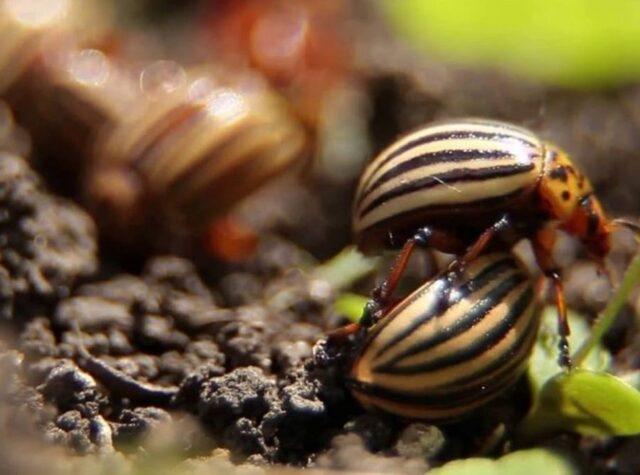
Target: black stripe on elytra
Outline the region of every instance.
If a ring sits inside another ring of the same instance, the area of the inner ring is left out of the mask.
[[[382,332],[386,326],[394,320],[394,315],[406,307],[411,302],[406,299],[393,308],[393,312],[386,315],[383,319],[367,332],[367,338],[361,350],[362,352],[366,351],[367,347],[374,341],[378,334]],[[442,286],[447,285],[445,279],[440,278],[431,282],[433,283],[427,288],[423,289],[423,292],[431,290],[431,286],[437,285]],[[420,298],[420,295],[416,295],[414,300]]]
[[[491,363],[472,374],[456,379],[447,382],[446,387],[455,386],[466,386],[490,375],[492,381],[512,371],[528,357],[529,351],[521,351],[522,348],[529,347],[535,337],[538,324],[539,314],[534,308],[532,312],[533,314],[524,331],[519,336],[498,358],[494,358]],[[523,310],[523,314],[529,311],[528,306]],[[529,305],[533,302],[533,295],[532,294],[532,300]]]
[[[531,171],[535,166],[534,162],[529,164],[520,164],[497,167],[493,167],[482,169],[472,169],[462,168],[453,170],[434,176],[428,176],[412,181],[381,194],[368,205],[360,211],[359,216],[361,219],[382,204],[388,201],[417,191],[421,191],[441,185],[451,185],[456,183],[483,180],[513,176]]]
[[[190,127],[208,114],[206,108],[193,104],[186,104],[169,110],[149,127],[145,134],[140,137],[130,148],[129,161],[136,172],[144,176],[144,169],[149,168],[149,163],[153,161],[160,143],[160,149],[164,140],[168,137]]]
[[[414,319],[403,331],[398,333],[375,353],[374,358],[378,358],[391,348],[410,336],[415,330],[435,317],[442,314],[452,305],[456,303],[461,299],[466,298],[470,293],[481,290],[498,276],[508,270],[513,269],[514,264],[512,258],[506,257],[486,267],[473,278],[468,281],[457,289],[455,301],[450,300],[445,307],[441,301],[444,295],[438,295],[432,306],[427,309]],[[396,317],[407,307],[422,297],[422,293],[407,299],[407,303],[397,310],[394,309],[393,313]],[[449,282],[445,282],[448,287],[452,287]],[[433,283],[428,284],[429,288],[433,287]],[[447,281],[448,279],[444,276],[442,280]]]
[[[476,200],[466,203],[459,203],[455,205],[456,212],[460,214],[470,213],[476,210],[505,209],[503,207],[512,204],[513,199],[520,197],[523,191],[521,188],[506,194],[481,200]],[[430,212],[436,212],[445,210],[450,211],[453,205],[447,204],[437,204],[408,210],[404,212],[395,214],[380,221],[378,221],[361,231],[360,234],[365,234],[373,228],[383,228],[381,229],[393,228],[393,221],[401,221],[405,218],[409,217],[413,217],[426,214]],[[479,230],[482,231],[487,227],[485,226]]]
[[[412,148],[432,142],[465,139],[481,139],[489,141],[494,140],[511,140],[519,142],[526,146],[537,149],[540,145],[510,134],[473,131],[467,131],[461,130],[459,131],[451,131],[424,135],[416,138],[390,151],[376,166],[370,176],[372,176],[382,167],[391,160]],[[490,124],[483,124],[481,121],[474,124],[494,126]],[[510,129],[523,134],[527,132],[514,129]],[[506,128],[501,125],[497,125],[493,127],[499,127]],[[365,187],[369,184],[365,182]]]
[[[394,367],[390,364],[386,364],[380,371],[375,367],[373,371],[382,372],[389,374],[401,374],[406,375],[423,373],[440,370],[453,365],[468,361],[488,351],[501,341],[510,330],[514,327],[528,305],[533,295],[532,289],[528,288],[516,301],[511,307],[504,318],[494,327],[490,330],[477,338],[473,343],[462,350],[424,363],[400,367]],[[496,299],[493,306],[501,301],[504,296]],[[521,283],[525,279],[520,279]]]
[[[360,202],[384,183],[400,175],[415,169],[426,166],[441,163],[456,163],[459,167],[461,162],[472,161],[478,159],[483,159],[487,160],[492,159],[515,160],[514,155],[505,150],[448,149],[423,154],[412,157],[400,163],[388,170],[380,176],[363,191],[360,196]],[[533,161],[533,156],[529,155],[531,161]]]
[[[462,315],[453,324],[435,332],[421,341],[410,346],[385,363],[374,366],[372,371],[389,374],[413,374],[425,370],[420,370],[424,364],[400,368],[396,366],[399,362],[408,357],[424,352],[457,336],[462,334],[481,322],[489,313],[498,304],[511,292],[527,278],[524,274],[518,273],[512,275],[494,287],[481,299],[470,308],[466,314]]]
[[[392,402],[416,406],[416,407],[425,406],[435,409],[445,409],[453,407],[462,407],[464,404],[486,399],[504,390],[510,380],[496,381],[486,385],[485,389],[481,389],[476,387],[466,388],[459,391],[453,391],[446,394],[420,393],[407,393],[389,389],[372,383],[367,383],[349,378],[345,382],[346,386],[353,391]]]

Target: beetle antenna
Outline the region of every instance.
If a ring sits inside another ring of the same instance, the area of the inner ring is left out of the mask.
[[[605,260],[598,265],[598,273],[605,276],[608,280],[610,284],[613,289],[617,288],[619,286],[620,282],[617,276],[613,267],[611,267],[609,261]]]
[[[611,221],[611,225],[619,227],[624,227],[632,231],[635,235],[636,239],[640,239],[640,222],[637,218],[624,217],[620,218],[616,218]]]
[[[611,220],[611,225],[615,227],[623,227],[630,230],[634,235],[636,242],[640,244],[640,221],[638,218],[628,217],[622,217]],[[611,268],[606,268],[608,277],[614,288],[618,286],[620,279],[614,278],[615,274]]]

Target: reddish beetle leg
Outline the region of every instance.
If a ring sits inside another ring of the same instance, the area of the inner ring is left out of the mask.
[[[554,287],[556,305],[558,320],[558,331],[560,339],[558,345],[559,352],[558,363],[565,368],[570,369],[572,364],[569,349],[568,337],[570,334],[570,328],[568,322],[567,311],[563,286],[559,270],[556,267],[552,257],[552,251],[555,243],[556,235],[556,227],[552,222],[538,231],[533,241],[533,247],[537,262],[546,277],[552,280]]]
[[[497,235],[507,230],[512,226],[512,222],[508,215],[505,214],[491,226],[485,230],[471,246],[469,246],[463,256],[455,260],[449,269],[456,274],[454,275],[459,275],[463,272],[466,265],[480,255]]]
[[[428,247],[435,241],[452,241],[454,237],[445,232],[435,230],[429,227],[423,227],[411,238],[407,240],[395,260],[386,279],[373,290],[372,299],[365,309],[361,322],[363,326],[368,327],[374,324],[383,316],[389,308],[392,295],[406,269],[410,257],[417,246]],[[506,214],[484,231],[472,245],[468,247],[463,255],[452,263],[449,269],[451,279],[454,279],[464,271],[465,266],[483,252],[496,236],[511,226],[511,220]]]
[[[384,281],[374,288],[372,292],[372,298],[366,305],[360,324],[365,327],[369,327],[376,323],[386,312],[390,305],[392,296],[408,264],[410,258],[417,245],[423,247],[427,246],[433,233],[429,227],[420,228],[417,233],[406,241],[401,250],[396,257],[387,277]]]

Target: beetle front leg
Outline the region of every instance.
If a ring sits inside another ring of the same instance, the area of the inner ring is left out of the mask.
[[[570,327],[568,321],[564,290],[560,274],[554,271],[550,276],[553,282],[554,286],[556,302],[556,306],[558,314],[558,331],[560,335],[560,341],[558,346],[560,351],[559,358],[559,364],[564,368],[571,369],[572,365],[572,361],[570,355],[568,337],[570,334]]]
[[[463,272],[466,265],[480,255],[489,245],[496,236],[512,227],[512,221],[509,215],[505,214],[497,221],[485,230],[471,246],[469,246],[463,255],[455,260],[450,266],[449,270],[454,276],[458,276]]]
[[[558,345],[559,353],[558,362],[564,369],[571,369],[572,363],[570,355],[568,337],[570,334],[564,290],[560,271],[555,264],[552,257],[552,251],[555,243],[556,235],[556,227],[552,224],[541,229],[536,235],[533,241],[533,247],[537,262],[546,277],[552,280],[554,287],[556,310],[557,308],[559,342]]]
[[[361,324],[356,323],[352,323],[340,327],[328,333],[327,340],[331,343],[336,344],[343,343],[349,339],[356,336],[360,332],[362,328]]]
[[[410,258],[416,247],[428,247],[430,242],[435,238],[443,238],[443,233],[435,230],[429,227],[422,227],[411,238],[407,239],[398,255],[397,255],[386,279],[376,286],[372,292],[372,297],[365,308],[360,324],[365,327],[369,327],[376,323],[386,312],[390,305],[392,296],[400,280],[406,269]]]
[[[417,245],[426,247],[432,232],[429,228],[422,228],[411,238],[406,241],[398,255],[397,255],[386,279],[374,288],[371,295],[371,299],[367,302],[362,315],[358,323],[352,323],[336,329],[329,334],[327,341],[332,344],[343,343],[352,338],[356,338],[358,333],[365,329],[370,327],[380,320],[390,306],[392,295],[406,268],[409,260]]]

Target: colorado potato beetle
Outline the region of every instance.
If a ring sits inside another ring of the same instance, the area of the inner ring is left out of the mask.
[[[371,161],[361,176],[355,199],[353,226],[359,248],[366,252],[386,247],[402,247],[388,279],[374,293],[374,299],[368,313],[382,312],[415,246],[419,244],[459,255],[455,266],[463,267],[479,254],[498,236],[510,244],[523,237],[531,239],[536,259],[544,274],[554,281],[561,336],[561,365],[570,366],[566,336],[569,332],[560,273],[551,256],[558,228],[578,238],[590,256],[602,264],[610,249],[610,233],[613,222],[606,217],[589,181],[575,166],[566,153],[554,145],[542,140],[529,130],[502,122],[479,119],[463,119],[427,125],[399,139]]]
[[[43,54],[40,61],[33,65],[20,81],[7,95],[7,99],[17,113],[19,122],[29,129],[36,148],[47,156],[40,163],[49,174],[70,181],[69,186],[77,187],[77,176],[81,174],[88,163],[96,142],[103,130],[115,127],[129,115],[133,106],[140,100],[140,93],[134,72],[125,67],[99,49],[70,47]]]
[[[531,279],[519,262],[509,253],[484,254],[470,262],[454,281],[445,273],[425,283],[395,306],[370,328],[360,327],[362,343],[356,355],[347,383],[355,397],[366,407],[374,407],[399,416],[437,421],[458,418],[491,401],[513,385],[524,371],[540,323],[540,312]]]
[[[195,68],[188,71],[173,63],[164,61],[150,66],[141,74],[140,83],[146,99],[130,112],[130,117],[106,132],[98,142],[84,186],[90,203],[101,208],[101,215],[109,218],[105,228],[122,241],[122,237],[132,240],[148,238],[148,229],[162,229],[174,237],[182,232],[199,232],[214,219],[225,215],[231,207],[269,179],[280,174],[294,163],[303,153],[306,141],[305,131],[290,114],[286,106],[259,77],[247,74],[221,74],[210,67]]]

